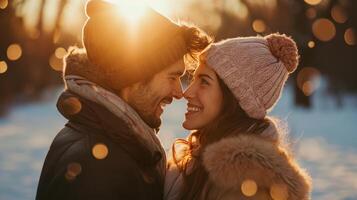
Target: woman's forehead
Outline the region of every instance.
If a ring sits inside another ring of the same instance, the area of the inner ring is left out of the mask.
[[[217,76],[216,75],[215,71],[210,67],[204,63],[201,63],[198,67],[194,72],[194,76],[196,76],[200,74],[205,74],[209,75],[213,77]]]

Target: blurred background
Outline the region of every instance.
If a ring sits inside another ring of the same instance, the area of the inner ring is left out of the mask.
[[[357,1],[351,0],[146,0],[153,8],[176,21],[187,21],[197,25],[215,37],[216,41],[230,37],[258,35],[264,35],[274,32],[287,33],[297,42],[301,57],[298,69],[290,78],[280,101],[270,115],[278,117],[287,123],[294,152],[302,166],[309,171],[313,179],[313,199],[330,200],[357,200],[357,194],[357,106]],[[67,52],[68,47],[74,45],[81,46],[81,29],[86,18],[84,10],[85,0],[0,0],[0,200],[11,200],[34,199],[38,180],[44,159],[53,138],[66,121],[56,110],[55,104],[58,96],[63,89],[61,74],[63,57]],[[159,134],[166,149],[170,148],[171,143],[178,137],[184,137],[188,134],[181,126],[185,110],[185,100],[178,100],[169,106],[163,116],[163,126]],[[117,0],[119,4],[128,4],[127,11],[128,15],[137,12],[136,3],[140,0]]]

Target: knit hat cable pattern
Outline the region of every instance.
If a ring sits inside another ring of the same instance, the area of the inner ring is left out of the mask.
[[[294,72],[298,64],[298,51],[295,42],[290,38],[282,34],[271,34],[265,37],[241,37],[229,39],[213,44],[207,52],[207,65],[214,69],[218,75],[225,83],[235,96],[243,110],[252,118],[263,119],[269,110],[273,108],[280,96],[284,85],[290,73]]]

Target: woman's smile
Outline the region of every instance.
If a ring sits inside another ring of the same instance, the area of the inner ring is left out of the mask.
[[[187,118],[192,116],[192,115],[200,113],[203,111],[203,107],[201,106],[196,105],[191,103],[188,103],[187,106],[187,113],[186,111],[185,115]]]

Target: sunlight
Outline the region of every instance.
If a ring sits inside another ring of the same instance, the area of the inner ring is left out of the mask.
[[[173,13],[171,5],[169,1],[161,0],[147,0],[146,3],[159,12],[164,15],[168,16]]]
[[[128,20],[129,24],[136,23],[140,20],[141,17],[145,14],[147,6],[148,6],[146,2],[147,1],[135,0],[120,0],[114,1],[112,0],[108,2],[110,2],[116,4],[118,8],[118,13],[124,17]]]

